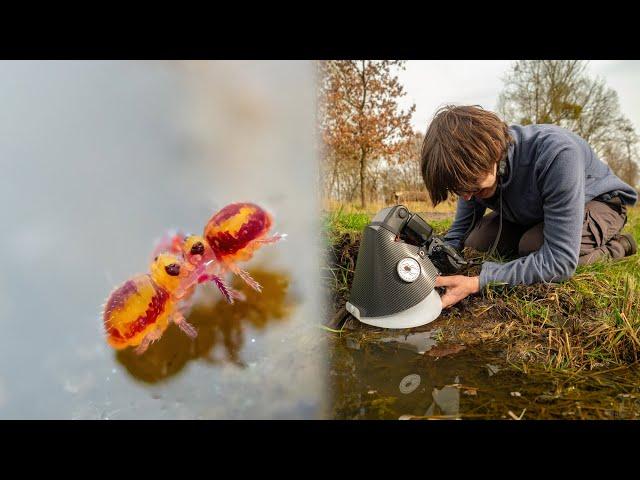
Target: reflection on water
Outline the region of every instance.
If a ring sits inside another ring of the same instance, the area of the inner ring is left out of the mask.
[[[406,332],[388,330],[363,333],[349,333],[343,338],[334,338],[330,350],[330,376],[332,380],[333,416],[339,418],[375,419],[382,418],[397,419],[404,416],[437,416],[442,415],[455,418],[459,410],[459,390],[449,385],[459,380],[452,371],[434,373],[434,369],[428,368],[427,353],[437,345],[439,330]]]
[[[437,344],[437,337],[440,332],[439,330],[419,331],[415,332],[403,333],[393,332],[391,329],[392,334],[382,337],[378,341],[385,343],[390,343],[395,345],[399,348],[408,349],[419,354],[423,354],[428,351]]]
[[[610,372],[583,372],[579,375],[553,375],[549,372],[523,374],[506,366],[501,350],[487,345],[464,349],[437,344],[438,331],[405,333],[401,332],[366,330],[358,332],[348,332],[331,338],[329,350],[331,406],[329,416],[340,419],[531,419],[640,418],[640,369],[631,367]]]
[[[234,287],[246,295],[246,301],[229,304],[223,299],[213,302],[205,297],[196,303],[186,319],[198,329],[198,335],[194,341],[189,338],[174,325],[171,325],[161,339],[150,346],[143,355],[137,355],[132,348],[118,351],[116,357],[132,376],[141,381],[154,383],[177,374],[189,361],[200,358],[212,364],[231,362],[242,367],[247,367],[241,356],[241,352],[247,340],[246,330],[251,327],[257,331],[263,330],[270,322],[281,321],[288,318],[292,306],[287,296],[289,277],[285,273],[253,269],[249,271],[252,277],[263,286],[262,293],[258,293],[238,278],[234,279]]]

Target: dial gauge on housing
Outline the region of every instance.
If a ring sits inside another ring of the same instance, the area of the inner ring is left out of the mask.
[[[420,265],[416,259],[409,257],[405,257],[398,262],[397,267],[397,271],[401,279],[408,283],[413,282],[418,279],[421,271]]]

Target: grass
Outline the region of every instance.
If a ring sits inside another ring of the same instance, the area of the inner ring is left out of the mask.
[[[342,203],[335,201],[323,200],[323,211],[330,212],[341,211],[348,214],[353,213],[363,213],[373,216],[382,209],[394,203],[386,203],[379,201],[369,202],[364,210],[358,203]],[[431,202],[423,201],[406,201],[402,203],[411,211],[421,213],[427,212],[452,214],[455,210],[456,206],[456,199],[450,199],[439,204],[434,208]]]
[[[499,303],[502,311],[511,313],[496,331],[496,340],[502,340],[509,344],[508,357],[513,361],[538,365],[547,369],[578,370],[640,362],[640,295],[638,289],[640,282],[640,254],[615,261],[609,261],[578,267],[576,273],[569,281],[557,284],[541,284],[500,289],[487,289],[482,300]],[[628,225],[624,228],[640,241],[640,208],[633,208],[630,212]]]
[[[340,209],[335,211],[331,211],[325,214],[324,221],[325,230],[329,235],[329,240],[335,240],[345,234],[351,234],[358,235],[372,219],[372,215],[365,213],[348,213]]]
[[[346,234],[352,235],[358,237],[362,231],[371,221],[375,214],[355,211],[350,210],[354,207],[347,207],[325,212],[324,217],[324,227],[328,235],[328,239],[333,243],[342,236]],[[420,214],[432,226],[438,235],[444,232],[451,226],[452,218],[431,218],[429,212]],[[436,213],[453,215],[453,212],[449,211],[435,212]]]
[[[537,284],[526,286],[488,288],[480,294],[464,301],[445,312],[438,321],[443,327],[444,335],[449,341],[480,342],[498,342],[504,350],[508,361],[525,372],[535,369],[550,371],[580,371],[614,367],[640,361],[640,253],[620,260],[604,262],[578,267],[576,273],[569,281],[557,284]],[[333,293],[335,310],[343,305],[348,295],[353,276],[361,232],[374,214],[338,209],[324,214],[330,256],[325,271],[326,284]],[[629,210],[629,219],[624,231],[631,232],[640,244],[640,206]],[[450,227],[451,218],[432,218],[425,213],[425,218],[439,235]]]

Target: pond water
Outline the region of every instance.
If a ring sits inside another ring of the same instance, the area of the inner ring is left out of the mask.
[[[4,226],[0,244],[4,257],[0,280],[0,418],[126,419],[131,418],[317,418],[323,410],[326,353],[316,326],[319,309],[317,235],[316,164],[314,154],[314,82],[311,62],[49,62],[0,62],[0,213]],[[200,331],[194,343],[173,326],[142,356],[112,350],[104,341],[100,310],[109,292],[134,274],[146,272],[153,243],[169,227],[199,233],[213,212],[233,201],[254,201],[275,214],[274,230],[288,233],[287,241],[264,247],[245,267],[265,286],[262,295],[248,293],[247,303],[226,306],[213,288],[201,287],[189,319]]]
[[[621,368],[600,372],[583,372],[577,375],[548,372],[520,372],[505,362],[500,347],[483,345],[460,349],[446,348],[438,344],[438,330],[420,332],[390,331],[354,331],[331,335],[329,351],[330,366],[329,371],[331,399],[330,416],[340,419],[526,419],[640,419],[640,371],[636,368]]]

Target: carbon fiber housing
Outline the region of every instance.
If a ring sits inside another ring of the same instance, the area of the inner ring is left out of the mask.
[[[356,265],[349,302],[359,310],[362,317],[377,317],[395,314],[406,310],[414,306],[423,300],[433,291],[438,271],[424,252],[420,255],[420,247],[396,240],[395,234],[379,225],[369,225],[364,229]],[[410,283],[403,281],[397,271],[397,265],[400,260],[407,257],[414,258],[420,264],[421,270],[418,279]]]

